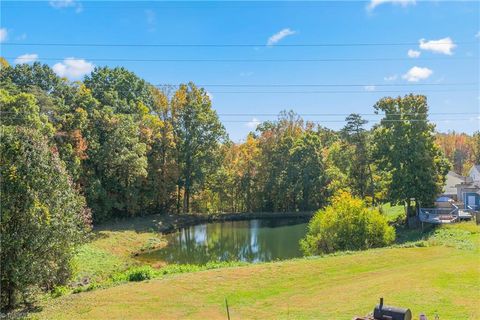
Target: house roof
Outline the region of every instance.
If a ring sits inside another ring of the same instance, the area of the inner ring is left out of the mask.
[[[465,177],[462,176],[452,171],[449,171],[446,177],[446,182],[445,184],[443,193],[446,194],[450,194],[455,195],[457,194],[457,190],[456,185],[460,184],[465,181]]]

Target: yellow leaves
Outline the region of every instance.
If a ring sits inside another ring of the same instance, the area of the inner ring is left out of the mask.
[[[82,108],[79,107],[75,109],[76,116],[79,118],[83,120],[84,119],[86,120],[88,116],[88,115],[87,111]]]
[[[51,220],[51,214],[49,209],[47,205],[42,203],[37,199],[34,199],[33,204],[31,208],[31,211],[36,218],[40,221],[44,221],[47,225],[50,224]]]
[[[147,106],[142,102],[137,102],[137,109],[139,114],[144,115],[148,114],[149,110]]]
[[[18,178],[17,175],[17,167],[15,165],[11,165],[8,169],[7,172],[8,170],[8,176],[9,180],[13,181],[17,179]]]

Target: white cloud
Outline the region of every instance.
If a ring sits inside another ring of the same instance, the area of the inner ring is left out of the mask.
[[[397,79],[399,77],[397,76],[399,75],[396,74],[392,75],[384,77],[384,80],[387,81],[393,81]]]
[[[25,64],[37,61],[38,59],[38,54],[29,54],[27,53],[16,58],[14,61],[15,64]]]
[[[413,5],[416,4],[416,0],[371,0],[369,4],[367,6],[367,10],[370,11],[374,10],[377,7],[383,4],[389,3],[401,5],[401,6],[405,7],[409,5]]]
[[[413,66],[407,73],[402,76],[402,78],[410,82],[417,82],[420,80],[426,79],[431,76],[434,72],[430,69],[425,67],[421,67]]]
[[[475,36],[476,38],[480,38],[480,31],[478,31]]]
[[[72,57],[66,59],[62,62],[56,63],[52,68],[57,75],[61,77],[66,77],[70,79],[78,79],[87,74],[93,71],[95,65],[83,59],[76,59]]]
[[[6,40],[8,36],[8,32],[6,28],[0,28],[0,42],[2,42]]]
[[[252,117],[252,120],[246,123],[246,126],[253,129],[256,129],[259,124],[261,123],[258,119],[254,117],[253,119]]]
[[[75,12],[79,13],[83,11],[83,7],[81,3],[80,3],[75,0],[53,0],[49,1],[49,3],[50,6],[56,9],[73,8],[75,9]]]
[[[368,86],[364,86],[364,90],[370,92],[371,92],[376,90],[376,86],[372,85],[366,85]]]
[[[409,57],[414,58],[418,58],[421,54],[421,52],[419,51],[414,50],[410,49],[409,49],[407,54],[408,54]]]
[[[293,35],[297,32],[295,31],[294,31],[289,28],[285,28],[270,37],[267,42],[267,45],[271,46],[275,44],[284,38],[288,36]]]
[[[435,40],[426,41],[425,39],[420,39],[419,41],[420,45],[419,46],[421,49],[431,51],[435,53],[440,53],[448,55],[452,55],[453,54],[452,50],[457,46],[455,45],[450,37],[446,37],[446,38]]]

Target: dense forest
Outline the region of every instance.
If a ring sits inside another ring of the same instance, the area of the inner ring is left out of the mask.
[[[442,188],[449,169],[464,173],[472,163],[479,163],[480,138],[478,132],[472,136],[454,133],[436,134],[434,125],[428,121],[428,104],[425,96],[412,94],[401,97],[380,99],[372,108],[383,117],[380,122],[367,129],[367,121],[357,114],[347,116],[343,129],[335,131],[305,120],[291,110],[280,113],[277,120],[263,122],[241,142],[235,143],[230,140],[205,90],[190,83],[167,88],[153,86],[125,68],[98,67],[82,81],[71,82],[56,75],[49,66],[38,63],[11,66],[2,58],[0,76],[2,211],[1,222],[2,244],[2,309],[14,306],[16,297],[32,284],[47,290],[65,282],[69,275],[69,259],[92,225],[118,217],[129,217],[154,213],[186,213],[292,211],[311,211],[328,206],[336,195],[346,193],[364,201],[354,209],[365,213],[365,207],[387,202],[404,204],[414,197],[417,203],[431,204]]]
[[[366,121],[354,114],[347,117],[345,127],[338,132],[306,121],[291,111],[280,113],[278,120],[263,122],[240,143],[230,142],[205,90],[190,83],[163,91],[122,68],[98,68],[81,82],[70,82],[57,76],[48,66],[39,64],[9,66],[4,60],[1,72],[1,99],[2,125],[30,128],[40,133],[49,145],[52,153],[58,154],[76,190],[84,197],[93,214],[93,221],[100,222],[113,217],[141,215],[151,213],[274,211],[314,210],[326,204],[331,195],[342,189],[371,202],[402,201],[393,188],[397,171],[391,170],[387,150],[397,143],[401,157],[403,147],[422,142],[430,154],[430,161],[446,155],[456,171],[463,172],[478,159],[478,133],[473,137],[463,134],[437,134],[435,144],[432,125],[425,121],[412,122],[411,126],[425,141],[411,140],[416,133],[402,130],[407,119],[426,120],[428,111],[425,96],[408,96],[399,100],[387,98],[378,102],[374,109],[386,117],[370,131],[365,129]],[[445,173],[447,162],[434,160],[438,165],[434,172],[426,172],[423,181],[431,180],[434,187],[428,195],[420,197],[425,203],[431,201],[442,182],[432,178],[436,172]],[[400,135],[388,135],[383,133],[401,131]],[[412,106],[408,100],[419,103]]]

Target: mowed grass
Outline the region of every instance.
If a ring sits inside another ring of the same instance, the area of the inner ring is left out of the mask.
[[[480,228],[471,223],[442,228],[433,232],[431,238],[424,243],[425,247],[388,248],[332,256],[293,260],[172,275],[159,279],[121,285],[57,298],[35,317],[46,319],[226,319],[225,302],[227,297],[232,319],[350,319],[355,315],[364,315],[372,311],[379,297],[384,297],[386,304],[411,308],[416,319],[421,311],[433,319],[436,313],[442,319],[480,319],[480,249]]]

